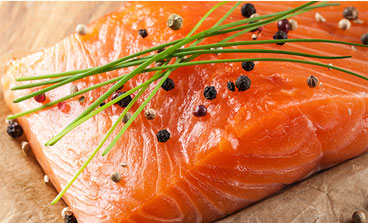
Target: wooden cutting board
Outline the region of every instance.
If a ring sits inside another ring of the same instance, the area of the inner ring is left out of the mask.
[[[325,223],[334,222],[351,222],[351,214],[356,210],[362,210],[368,213],[368,153],[355,159],[351,160],[290,187],[282,192],[228,217],[218,222],[225,223],[252,222],[278,222],[282,223],[289,222],[321,222]],[[66,36],[74,32],[76,24],[83,23],[88,23],[109,12],[119,8],[124,3],[118,2],[0,2],[0,19],[1,23],[0,34],[0,64],[4,65],[11,57],[20,57],[52,45]],[[65,205],[62,201],[53,206],[49,203],[57,194],[52,185],[43,183],[44,173],[32,155],[26,155],[21,152],[19,141],[12,140],[6,133],[6,125],[0,124],[0,223],[47,222],[64,223],[60,214]],[[0,88],[0,115],[1,123],[9,113],[5,105]],[[366,17],[364,22],[368,22]]]

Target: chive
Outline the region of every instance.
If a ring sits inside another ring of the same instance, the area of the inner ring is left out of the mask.
[[[349,58],[349,56],[338,56],[340,57],[323,56],[301,53],[290,51],[275,50],[253,49],[225,49],[203,50],[189,50],[193,47],[190,47],[185,49],[181,49],[172,55],[174,57],[185,56],[194,54],[199,55],[205,54],[220,53],[271,53],[284,54],[301,56],[308,57],[324,59],[338,59]],[[11,88],[11,90],[20,90],[40,86],[49,84],[53,83],[57,83],[64,80],[69,77],[62,77],[58,79],[54,79],[46,81],[33,83],[32,84],[22,85]],[[126,67],[134,65],[129,64],[123,64],[121,65],[117,65],[109,70],[125,68]],[[144,61],[138,61],[133,64],[138,65]],[[203,45],[199,48],[208,48],[208,45]],[[248,45],[248,41],[243,41],[244,45]],[[237,45],[237,42],[232,42]],[[254,43],[257,44],[263,44],[261,43]],[[254,42],[256,41],[251,41]],[[361,44],[356,44],[359,45]]]

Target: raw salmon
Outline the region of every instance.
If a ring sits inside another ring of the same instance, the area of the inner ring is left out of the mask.
[[[159,112],[155,120],[148,120],[141,114],[106,157],[97,156],[63,197],[72,209],[79,221],[83,223],[131,222],[148,223],[171,222],[180,223],[211,222],[234,212],[320,170],[366,152],[368,145],[368,85],[366,81],[337,71],[311,65],[271,62],[256,62],[254,70],[250,72],[244,71],[239,63],[192,66],[178,69],[169,76],[175,81],[175,88],[171,91],[160,90],[148,106]],[[184,37],[215,2],[129,2],[123,4],[122,8],[103,17],[89,25],[90,32],[85,36],[71,35],[54,46],[20,59],[11,60],[1,81],[7,104],[15,114],[41,105],[32,99],[16,104],[10,101],[32,90],[10,91],[11,87],[22,84],[15,81],[16,77],[53,73],[102,65],[127,55],[167,42]],[[84,94],[86,100],[81,104],[77,98],[67,101],[70,110],[60,111],[57,106],[19,119],[34,152],[38,160],[58,191],[69,181],[99,142],[122,111],[119,106],[113,106],[78,127],[52,147],[47,147],[43,144],[59,132],[98,97],[112,85]],[[367,29],[368,13],[365,2],[341,2],[341,6],[319,9],[296,17],[299,24],[298,30],[289,32],[289,38],[318,38],[357,42]],[[350,46],[322,43],[287,43],[282,46],[274,45],[246,46],[246,48],[293,50],[301,52],[328,55],[353,55],[352,59],[334,60],[333,65],[364,75],[368,74],[367,50],[359,47],[353,50]],[[344,6],[356,6],[363,24],[353,24],[351,29],[344,31],[337,28]],[[262,15],[288,9],[303,4],[299,2],[254,2],[258,13]],[[129,68],[90,77],[73,83],[81,89],[128,72],[134,68]],[[230,92],[225,85],[245,73],[252,81],[251,89],[243,92]],[[228,4],[221,7],[207,19],[201,29],[209,28],[220,19],[233,4]],[[182,15],[185,25],[178,31],[171,30],[165,23],[171,13]],[[203,55],[199,59],[263,57],[257,54]],[[54,100],[70,93],[70,84],[47,93],[48,100]],[[203,95],[203,89],[211,84],[219,91],[215,100],[206,100]],[[123,90],[130,89],[148,78],[152,73],[138,76],[125,84]],[[260,39],[271,39],[276,30],[276,23],[265,26]],[[165,143],[157,142],[156,133],[165,128],[171,133],[171,138]],[[192,113],[198,104],[206,105],[209,113],[203,117],[195,117]],[[322,84],[313,89],[308,87],[306,81],[309,75],[317,76]],[[110,180],[110,174],[116,171],[122,174],[123,180],[118,184]],[[236,21],[242,19],[239,7],[227,21]],[[317,22],[313,16],[317,10],[328,22]],[[214,43],[229,34],[209,38],[202,43]],[[145,39],[138,35],[138,29],[147,29],[148,35]],[[237,40],[251,40],[251,33],[240,36]],[[145,96],[137,101],[141,104]],[[123,127],[123,122],[115,133]],[[125,168],[119,163],[127,163]],[[326,63],[331,61],[317,60]]]

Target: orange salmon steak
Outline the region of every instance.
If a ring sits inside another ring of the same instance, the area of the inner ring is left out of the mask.
[[[364,153],[368,147],[368,81],[334,70],[310,65],[280,62],[255,62],[255,69],[249,72],[243,70],[240,63],[215,64],[192,66],[177,69],[170,76],[176,84],[172,91],[160,90],[147,106],[157,111],[157,118],[148,121],[141,113],[111,151],[104,157],[99,153],[65,194],[63,198],[71,208],[80,223],[175,223],[188,223],[211,222],[234,212],[318,171]],[[102,65],[128,55],[184,37],[216,2],[126,2],[121,8],[88,25],[89,31],[84,37],[74,33],[53,46],[20,59],[14,59],[9,62],[1,82],[7,104],[15,114],[41,105],[32,99],[19,103],[11,103],[16,98],[29,94],[31,90],[10,91],[10,88],[21,84],[14,78],[75,70]],[[94,101],[113,85],[109,85],[83,94],[86,100],[80,104],[77,97],[66,102],[68,109],[62,111],[56,106],[18,119],[37,159],[55,187],[59,192],[74,175],[101,140],[123,109],[115,104],[72,131],[52,147],[43,146],[46,142],[62,130]],[[354,2],[364,23],[352,25],[349,30],[343,31],[336,26],[342,15],[343,8],[352,4],[341,2],[340,6],[317,9],[328,20],[324,23],[315,21],[313,10],[295,17],[299,24],[297,29],[289,32],[289,38],[313,38],[337,40],[359,43],[361,37],[368,29],[368,12],[364,2]],[[367,48],[357,47],[354,51],[350,46],[325,43],[287,43],[281,46],[275,44],[243,46],[237,48],[260,49],[276,49],[331,56],[340,55],[352,55],[350,59],[334,60],[333,65],[367,76]],[[299,2],[254,2],[258,14],[264,15],[289,9],[303,4]],[[72,83],[82,89],[129,72],[134,68],[127,68],[89,77]],[[241,75],[247,75],[251,80],[251,87],[246,91],[228,91],[226,82],[235,80]],[[199,30],[210,29],[234,4],[225,4],[208,17]],[[261,54],[235,54],[203,55],[196,60],[210,60],[230,58],[247,58],[266,57]],[[51,101],[70,94],[71,83],[46,93],[47,99]],[[167,19],[173,12],[183,17],[183,27],[175,32],[166,25]],[[134,78],[124,85],[123,91],[127,91],[147,80],[154,73],[150,72]],[[258,40],[270,40],[277,30],[276,23],[265,26]],[[217,98],[208,101],[203,95],[205,86],[216,86]],[[172,136],[166,143],[158,142],[156,134],[166,128]],[[193,116],[193,111],[200,104],[207,106],[207,114],[202,117]],[[312,88],[308,87],[306,80],[311,75],[316,76],[322,84]],[[225,22],[243,20],[239,6]],[[134,112],[156,85],[151,85],[132,108]],[[231,35],[225,34],[206,39],[202,44],[215,43]],[[123,179],[116,184],[109,178],[112,172],[119,172]],[[251,40],[251,33],[238,36],[237,41]],[[121,123],[107,142],[107,145],[125,124]],[[142,38],[138,33],[138,29],[146,29],[149,36]],[[327,60],[308,58],[307,60],[331,63]],[[269,57],[287,58],[282,55]]]

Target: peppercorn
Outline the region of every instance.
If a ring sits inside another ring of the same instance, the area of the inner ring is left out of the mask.
[[[174,81],[170,78],[167,78],[164,82],[161,87],[166,91],[170,91],[170,90],[174,89],[175,85]]]
[[[238,89],[238,91],[244,91],[250,88],[251,84],[251,80],[245,75],[240,75],[237,79],[235,83],[235,84]]]
[[[254,40],[255,40],[259,37],[255,34],[252,34],[251,38]]]
[[[82,24],[78,24],[76,27],[76,31],[78,35],[86,35],[88,32],[88,27],[86,25]]]
[[[22,143],[21,141],[21,148],[23,153],[28,154],[29,153],[31,149],[29,143],[27,141],[23,141]]]
[[[366,221],[366,214],[365,216],[364,212],[360,211],[355,211],[352,216],[352,219],[354,223],[362,223]]]
[[[130,95],[129,95],[125,97],[116,103],[114,103],[119,105],[119,106],[124,108],[125,107],[132,101],[132,99]],[[118,92],[113,93],[111,100],[113,100],[122,95],[125,93],[127,93],[123,91],[123,92],[116,91]]]
[[[277,26],[278,30],[282,30],[283,32],[288,33],[290,28],[290,22],[286,19],[282,19],[284,20],[281,20],[277,22]]]
[[[256,34],[260,35],[260,34],[263,30],[263,26],[262,26],[258,28],[258,33]]]
[[[156,116],[156,111],[154,109],[150,108],[146,110],[144,114],[147,119],[149,120],[153,120]]]
[[[255,13],[251,15],[250,18],[253,18],[261,16],[257,13]]]
[[[253,61],[248,61],[250,62],[242,62],[242,68],[246,71],[251,71],[253,70],[255,65]]]
[[[101,107],[105,105],[107,103],[103,102],[99,105]]]
[[[217,95],[217,92],[214,86],[209,86],[205,87],[203,95],[204,95],[206,99],[211,100],[215,99]]]
[[[292,19],[289,20],[290,26],[290,30],[293,31],[297,29],[298,28],[298,24],[296,20]]]
[[[73,214],[69,215],[67,215],[69,214],[65,215],[65,222],[68,223],[78,223],[78,222],[74,215]]]
[[[124,116],[122,120],[122,121],[125,125],[129,120],[131,117],[131,115],[128,111]]]
[[[193,115],[197,117],[201,117],[206,115],[207,114],[207,110],[205,106],[203,105],[198,105],[194,111],[193,110]]]
[[[64,102],[61,102],[57,104],[58,109],[63,112],[65,113],[69,112],[70,108],[69,104],[68,104]]]
[[[366,33],[362,35],[361,38],[361,43],[365,45],[368,45],[368,33]]]
[[[183,21],[182,17],[176,14],[171,14],[168,19],[167,22],[168,27],[169,27],[174,30],[178,30],[182,27]]]
[[[321,22],[326,22],[326,20],[321,14],[317,12],[316,14],[315,12],[315,17],[316,21]]]
[[[308,77],[307,81],[307,85],[311,88],[315,88],[317,86],[318,82],[318,81],[317,77],[316,77],[312,75]]]
[[[143,38],[144,38],[148,36],[147,30],[145,29],[139,29],[138,34]]]
[[[49,177],[46,175],[44,175],[44,183],[48,183],[49,181]]]
[[[35,101],[40,102],[38,103],[43,103],[46,99],[46,97],[44,93],[41,93],[43,94],[37,95],[34,97]]]
[[[229,90],[233,92],[235,91],[235,85],[232,81],[228,81],[227,86],[228,90]]]
[[[76,85],[72,85],[70,88],[70,93],[72,94],[78,92],[78,87]]]
[[[17,138],[23,135],[23,130],[21,126],[16,122],[14,121],[10,121],[8,125],[7,130],[8,135],[12,137],[13,138]]]
[[[350,20],[354,20],[358,19],[358,10],[354,7],[351,6],[349,7],[344,8],[343,13],[343,17]]]
[[[167,142],[170,138],[171,134],[165,129],[162,130],[157,133],[157,138],[159,142],[163,142],[163,143]]]
[[[61,215],[65,220],[66,215],[72,215],[73,213],[69,207],[67,207],[63,208],[63,210],[61,211]]]
[[[78,100],[81,104],[85,99],[85,96],[81,96]]]
[[[256,9],[253,4],[249,3],[246,3],[242,5],[241,9],[241,13],[244,17],[249,18],[251,15],[256,13]]]
[[[344,18],[340,20],[338,24],[338,27],[343,30],[345,30],[350,29],[351,25],[351,23],[348,19]]]
[[[115,172],[110,175],[111,180],[117,183],[121,181],[122,179],[122,177],[120,173],[119,172]]]
[[[274,34],[273,39],[277,40],[278,39],[288,39],[288,37],[286,33],[284,31],[280,30],[278,31],[277,31],[275,35]],[[278,45],[284,45],[285,43],[283,42],[281,43],[275,43]]]

